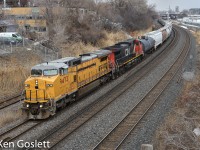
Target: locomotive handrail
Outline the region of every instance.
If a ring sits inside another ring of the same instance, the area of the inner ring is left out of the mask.
[[[25,99],[26,95],[26,93],[25,95],[26,90],[23,90],[21,93],[22,100],[21,98],[20,101],[20,102]]]

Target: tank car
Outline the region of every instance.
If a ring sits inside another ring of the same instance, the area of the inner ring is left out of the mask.
[[[142,36],[141,39],[139,39],[142,44],[142,47],[144,48],[142,48],[145,54],[146,53],[152,53],[154,49],[155,44],[155,40],[151,37],[146,36]]]

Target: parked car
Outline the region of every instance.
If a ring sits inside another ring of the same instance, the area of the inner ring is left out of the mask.
[[[21,43],[23,38],[22,37],[21,35],[16,32],[4,32],[0,33],[0,42],[6,44],[12,44]]]

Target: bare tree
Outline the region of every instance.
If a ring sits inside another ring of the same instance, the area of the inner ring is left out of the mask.
[[[152,24],[152,18],[155,13],[154,8],[155,7],[148,7],[146,0],[110,0],[110,2],[108,3],[102,4],[98,4],[103,6],[102,8],[101,6],[98,13],[102,14],[102,15],[107,17],[114,22],[120,22],[126,30],[133,30],[144,29],[148,27]],[[103,7],[106,6],[108,7]]]
[[[48,39],[56,43],[60,43],[70,41],[82,41],[86,43],[91,43],[95,45],[99,39],[104,37],[102,30],[114,30],[116,25],[119,24],[123,26],[127,31],[131,31],[139,29],[143,29],[148,27],[152,24],[152,19],[153,9],[149,8],[145,0],[112,0],[107,2],[101,3],[96,3],[92,0],[62,0],[58,1],[52,0],[45,0],[46,11],[45,13],[48,30]]]

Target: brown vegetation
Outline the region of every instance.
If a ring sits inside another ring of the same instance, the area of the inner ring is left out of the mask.
[[[30,68],[34,65],[40,63],[41,61],[40,57],[39,57],[33,53],[28,51],[22,51],[24,52],[13,53],[10,55],[4,55],[0,57],[0,100],[16,95],[22,92],[24,86],[24,82],[30,73]]]
[[[200,31],[197,31],[194,35],[196,38],[199,45],[200,45]]]
[[[158,130],[154,139],[154,145],[155,149],[164,150],[196,149],[200,149],[200,136],[198,136],[194,133],[194,129],[200,129],[200,68],[198,67],[196,71],[196,77],[194,81],[190,82],[186,82],[184,87],[182,96],[178,99],[174,106],[173,110],[168,116],[165,121],[162,125]],[[198,54],[197,58],[198,58],[197,66],[200,66],[200,47],[198,47]],[[198,44],[200,44],[200,31],[195,34]]]
[[[61,44],[65,44],[73,42],[82,42],[87,45],[88,44],[99,47],[99,41],[106,38],[105,30],[109,32],[117,32],[123,30],[130,33],[134,31],[147,29],[153,25],[153,19],[156,14],[152,6],[148,6],[146,0],[130,0],[126,1],[122,0],[115,0],[96,3],[92,0],[66,0],[62,2],[62,7],[54,7],[59,5],[56,5],[53,0],[46,0],[46,17],[48,29],[48,36],[49,40],[59,47]]]
[[[99,15],[100,14],[104,17],[114,22],[121,23],[124,28],[128,31],[138,30],[145,29],[152,25],[153,17],[157,15],[156,14],[153,6],[149,6],[147,5],[147,1],[143,0],[112,0],[111,2],[99,3],[97,6]]]
[[[90,43],[86,44],[83,42],[69,42],[66,44],[62,44],[61,48],[62,50],[62,57],[71,56],[79,56],[81,54],[92,51],[99,49],[99,48],[109,46],[114,44],[120,41],[122,41],[128,38],[126,34],[122,32],[109,32],[105,31],[102,33],[106,36],[102,39],[98,40],[98,41],[95,47],[91,44]]]

